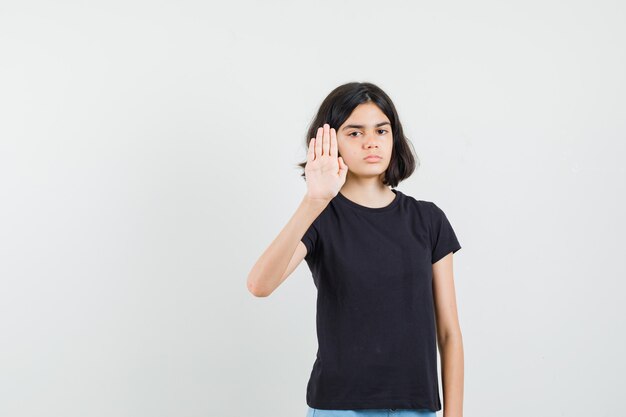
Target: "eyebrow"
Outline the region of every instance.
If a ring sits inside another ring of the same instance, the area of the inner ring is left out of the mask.
[[[350,124],[352,125],[347,125],[341,130],[345,130],[351,128],[363,128],[366,126],[362,125]],[[385,125],[390,125],[390,122],[384,121],[385,122],[381,122],[374,125],[374,127],[379,127]]]

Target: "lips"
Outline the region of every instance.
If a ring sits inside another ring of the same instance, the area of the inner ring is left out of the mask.
[[[364,160],[371,161],[377,161],[379,160],[383,158],[377,155],[373,155],[373,154],[365,157]]]

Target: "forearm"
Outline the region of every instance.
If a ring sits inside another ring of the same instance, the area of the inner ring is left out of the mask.
[[[445,337],[440,345],[440,352],[442,369],[443,401],[443,417],[463,417],[463,411],[464,368],[464,357],[462,337],[460,332]]]
[[[271,293],[279,284],[299,241],[313,222],[324,209],[329,201],[316,200],[304,196],[296,211],[288,222],[257,261],[248,275],[247,284],[250,291],[259,296],[265,296]]]

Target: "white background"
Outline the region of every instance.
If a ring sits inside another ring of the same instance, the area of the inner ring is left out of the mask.
[[[465,416],[613,416],[623,412],[625,283],[626,31],[626,7],[619,1],[561,1],[385,2],[364,0],[323,2],[210,2],[202,1],[0,2],[0,416],[220,416],[305,416],[305,390],[317,347],[315,328],[315,288],[305,263],[268,298],[255,298],[245,289],[249,269],[294,212],[307,188],[295,164],[305,159],[306,128],[324,97],[335,87],[348,81],[370,81],[390,94],[421,164],[415,174],[397,187],[408,195],[439,204],[450,220],[464,249],[455,254],[455,280],[465,351]]]

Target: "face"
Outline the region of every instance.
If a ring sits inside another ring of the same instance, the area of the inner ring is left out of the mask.
[[[338,152],[348,166],[350,175],[356,175],[362,177],[378,177],[385,172],[389,164],[392,152],[393,138],[390,121],[377,105],[368,101],[357,106],[348,118],[337,130]],[[363,158],[373,154],[382,158],[367,159]]]

